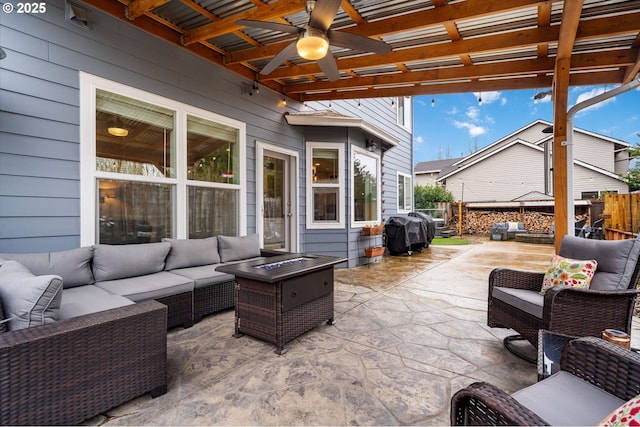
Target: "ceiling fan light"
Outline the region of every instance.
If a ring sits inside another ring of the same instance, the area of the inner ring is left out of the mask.
[[[303,58],[309,60],[317,60],[321,59],[327,55],[329,48],[329,42],[326,36],[320,31],[313,28],[308,28],[305,32],[301,33],[296,43],[297,53]]]

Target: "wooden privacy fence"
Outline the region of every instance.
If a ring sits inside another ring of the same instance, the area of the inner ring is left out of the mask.
[[[604,219],[604,225],[605,239],[610,240],[619,240],[637,237],[640,224],[640,193],[632,193],[630,194],[606,194],[604,198],[604,210],[602,215]]]

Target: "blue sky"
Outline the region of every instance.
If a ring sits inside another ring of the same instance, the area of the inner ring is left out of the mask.
[[[414,162],[426,161],[465,156],[476,150],[486,146],[538,119],[553,122],[553,107],[550,95],[539,101],[534,101],[535,90],[529,90],[456,94],[452,95],[418,96],[414,98]],[[640,131],[640,90],[637,88],[619,96],[595,105],[577,113],[573,123],[576,127],[623,140],[633,145],[640,143],[640,139],[637,135]],[[569,108],[582,101],[611,89],[615,86],[602,86],[572,87],[569,93]],[[480,104],[478,98],[483,99]]]

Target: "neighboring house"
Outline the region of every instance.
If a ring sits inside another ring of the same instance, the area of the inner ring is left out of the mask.
[[[453,193],[455,199],[467,202],[511,201],[533,192],[549,195],[553,193],[552,154],[553,135],[541,132],[552,123],[538,120],[462,159],[453,159],[448,166],[439,161],[441,169],[436,179],[437,183],[445,187]],[[574,129],[574,163],[573,194],[575,199],[583,199],[599,197],[603,192],[628,193],[628,187],[618,174],[623,174],[628,170],[630,159],[626,150],[630,147],[629,143],[581,129]],[[423,165],[422,170],[427,169],[430,165]],[[418,177],[416,169],[416,182],[420,183]]]
[[[66,21],[63,0],[47,1],[47,14],[6,14],[0,24],[5,58],[0,61],[0,252],[43,252],[70,249],[97,243],[117,244],[160,241],[163,237],[183,238],[259,233],[263,247],[346,257],[348,267],[364,263],[361,230],[363,225],[379,223],[395,213],[411,210],[413,150],[410,98],[394,99],[397,108],[391,108],[391,99],[310,103],[282,102],[282,95],[260,86],[260,91],[246,90],[253,82],[93,8],[89,8],[89,31]]]
[[[454,158],[450,159],[444,159],[431,161],[419,162],[414,166],[415,183],[416,185],[429,186],[435,186],[437,178],[442,171],[458,161],[462,160],[464,158]]]

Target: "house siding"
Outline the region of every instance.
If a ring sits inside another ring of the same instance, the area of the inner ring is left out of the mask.
[[[256,231],[256,193],[255,145],[258,141],[295,151],[299,156],[299,250],[347,256],[355,238],[350,230],[342,230],[342,236],[307,236],[305,229],[305,129],[287,125],[282,114],[302,110],[302,104],[290,102],[286,108],[280,105],[281,95],[265,88],[256,97],[242,96],[241,85],[246,80],[177,46],[173,46],[95,9],[89,8],[90,31],[83,30],[64,20],[64,2],[55,0],[47,3],[47,13],[39,15],[4,14],[0,27],[0,39],[8,57],[0,62],[0,252],[40,252],[70,249],[80,246],[80,71],[85,72],[246,123],[247,205],[241,211],[246,216],[247,234]],[[390,100],[362,100],[362,110],[357,110],[355,102],[334,102],[333,107],[348,114],[360,116],[402,140],[402,144],[385,154],[385,176],[394,178],[385,180],[384,186],[389,212],[394,210],[395,168],[410,174],[412,162],[411,134],[395,124],[395,112],[389,110]],[[354,144],[365,144],[358,137]]]
[[[454,196],[454,200],[471,201],[509,201],[521,196],[526,193],[532,191],[544,192],[543,171],[543,153],[537,149],[518,144],[516,144],[493,155],[480,162],[466,168],[447,178],[446,187]],[[524,163],[522,159],[528,159]]]
[[[579,165],[575,165],[573,172],[574,191],[573,194],[575,199],[581,199],[582,192],[590,192],[595,191],[599,192],[608,191],[614,191],[621,194],[628,193],[628,188],[626,184],[612,177],[601,174],[596,174],[591,170]]]
[[[579,132],[574,132],[573,140],[574,144],[573,151],[575,159],[581,160],[592,165],[608,171],[615,171],[615,161],[614,144],[608,141],[597,138],[590,135]]]

